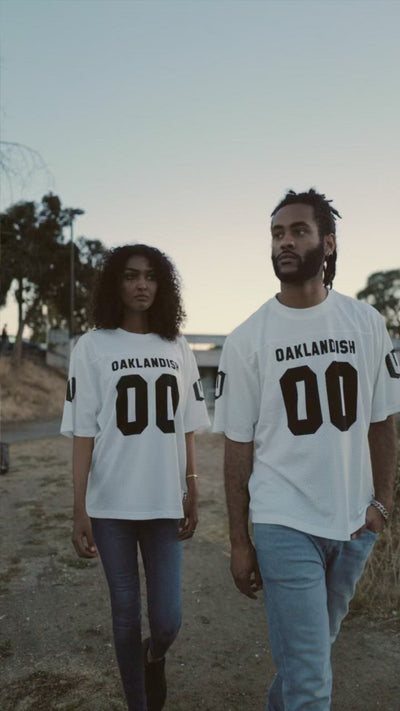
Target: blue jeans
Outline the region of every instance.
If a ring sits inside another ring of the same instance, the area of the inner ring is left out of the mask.
[[[277,670],[277,674],[269,691],[266,711],[330,711],[332,677],[330,657],[331,646],[339,631],[341,623],[348,611],[350,601],[376,539],[376,534],[366,529],[357,539],[346,541],[336,541],[313,536],[284,526],[269,524],[254,524],[254,537],[258,562],[263,581],[265,604],[268,618],[270,645]]]
[[[92,519],[93,534],[101,559],[109,586],[112,612],[114,641],[118,663],[129,711],[147,711],[144,677],[141,631],[141,604],[138,562],[138,545],[141,551],[146,577],[148,614],[151,638],[150,645],[151,654],[157,659],[163,657],[177,636],[181,622],[181,588],[182,544],[178,539],[179,520],[164,519],[143,521],[108,519]]]

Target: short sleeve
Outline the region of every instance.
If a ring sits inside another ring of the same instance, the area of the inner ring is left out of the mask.
[[[377,367],[374,386],[371,416],[371,422],[377,422],[385,420],[390,415],[400,412],[400,369],[399,354],[394,351],[392,342],[386,330],[383,318],[378,315],[377,322],[377,333],[375,339],[377,346]]]
[[[209,427],[210,421],[208,416],[202,384],[194,354],[184,338],[182,337],[184,352],[184,357],[185,369],[184,378],[186,386],[185,391],[185,400],[183,412],[183,420],[185,432],[190,432],[205,427]]]
[[[225,342],[220,361],[216,387],[215,414],[213,432],[222,432],[230,439],[240,442],[246,442],[253,441],[255,428],[259,418],[260,402],[260,389],[257,366],[253,358],[247,354],[245,358],[228,338]]]
[[[96,358],[85,335],[78,342],[72,352],[70,362],[67,389],[61,426],[61,434],[68,436],[94,437],[98,431],[97,418],[100,407],[100,384],[97,377]]]

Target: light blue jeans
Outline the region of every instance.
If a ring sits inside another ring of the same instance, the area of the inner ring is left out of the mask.
[[[366,530],[356,539],[347,541],[337,541],[314,536],[283,526],[271,524],[254,524],[254,537],[258,562],[263,580],[265,604],[268,618],[270,645],[277,670],[277,674],[269,691],[266,711],[329,711],[331,702],[332,675],[330,658],[331,646],[339,631],[341,623],[348,611],[349,604],[377,537],[373,532]]]
[[[93,534],[101,559],[109,586],[112,612],[114,640],[118,663],[129,711],[147,711],[141,633],[141,601],[138,562],[138,548],[140,548],[146,576],[148,615],[151,635],[150,649],[154,658],[162,658],[178,634],[181,622],[181,579],[182,543],[178,538],[179,520],[163,519],[142,521],[107,519],[92,519]]]

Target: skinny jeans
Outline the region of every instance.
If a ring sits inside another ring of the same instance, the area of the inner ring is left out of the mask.
[[[150,629],[150,652],[155,659],[163,657],[177,636],[181,623],[181,590],[182,544],[178,537],[179,521],[170,519],[142,520],[92,519],[92,528],[95,542],[98,549],[109,587],[115,648],[120,673],[129,711],[147,711],[141,629],[141,602],[138,557],[139,547],[142,557],[146,579],[148,616]]]
[[[263,581],[264,597],[268,621],[270,645],[277,670],[277,674],[269,691],[266,711],[329,711],[331,704],[332,675],[330,658],[331,646],[337,636],[342,621],[346,615],[358,581],[361,576],[377,535],[367,529],[356,539],[345,541],[336,541],[315,536],[283,526],[271,524],[254,524],[254,537],[259,567]]]

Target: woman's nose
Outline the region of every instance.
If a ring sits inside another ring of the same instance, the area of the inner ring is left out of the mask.
[[[147,288],[147,283],[145,275],[138,278],[138,288],[143,289]]]

